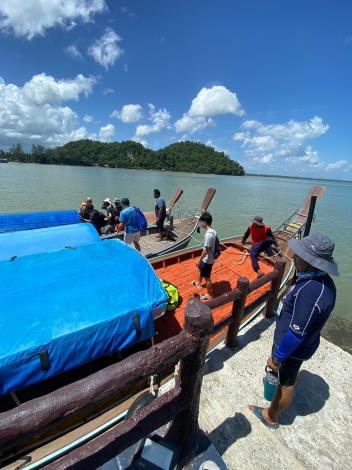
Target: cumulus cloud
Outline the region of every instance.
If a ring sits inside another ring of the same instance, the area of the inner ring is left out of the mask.
[[[216,125],[212,117],[223,114],[233,114],[240,116],[244,114],[244,111],[237,97],[236,93],[232,92],[223,86],[214,86],[210,88],[202,88],[197,95],[192,101],[190,108],[183,116],[174,123],[175,129],[177,133],[186,133],[193,134],[202,130],[211,125]]]
[[[74,80],[57,80],[50,76],[43,74],[35,76],[22,87],[12,84],[6,84],[4,80],[0,77],[0,139],[4,145],[10,145],[14,143],[20,143],[27,145],[34,143],[39,143],[49,145],[57,145],[80,138],[86,138],[90,136],[84,127],[76,129],[78,118],[77,114],[68,106],[63,106],[62,102],[69,100],[77,100],[81,94],[89,94],[96,80],[79,74]]]
[[[83,121],[88,122],[86,123],[91,123],[93,120],[93,116],[87,114],[83,117]]]
[[[85,23],[90,22],[95,14],[102,13],[106,8],[105,0],[9,0],[0,2],[0,28],[3,32],[12,33],[18,37],[24,37],[29,40],[36,36],[43,35],[47,29],[58,26],[70,29],[74,27],[79,23]]]
[[[82,61],[83,57],[76,45],[68,45],[70,46],[66,47],[65,51],[67,55],[74,59],[78,59]]]
[[[78,100],[80,94],[85,94],[86,96],[92,92],[93,85],[97,82],[94,77],[86,77],[81,74],[77,75],[74,79],[67,79],[57,80],[50,76],[42,73],[33,76],[31,80],[24,85],[23,89],[23,93],[28,100],[38,105],[42,105],[46,103],[55,104],[67,100]]]
[[[338,160],[340,161],[335,161],[337,162],[327,164],[325,168],[325,171],[333,171],[340,170],[346,172],[350,170],[351,168],[351,167],[346,160]]]
[[[88,49],[88,54],[99,64],[105,68],[105,70],[108,70],[124,52],[122,48],[118,44],[121,40],[120,36],[117,35],[111,28],[107,28],[102,36],[98,39],[93,42]]]
[[[107,125],[100,128],[99,133],[99,139],[103,141],[107,141],[111,139],[115,133],[115,126],[111,124],[107,124]]]
[[[266,164],[279,160],[294,162],[304,162],[310,166],[314,167],[322,165],[318,152],[312,149],[308,142],[321,136],[327,132],[329,128],[320,117],[316,116],[308,121],[296,121],[292,120],[283,124],[265,124],[261,122],[253,120],[245,121],[241,126],[243,130],[234,134],[233,137],[234,141],[242,142],[242,147],[246,156],[260,163]]]
[[[231,92],[230,90],[223,86],[214,86],[210,88],[202,88],[198,94],[193,100],[190,108],[188,112],[189,116],[199,116],[212,117],[218,115],[230,113],[239,116],[243,116],[244,111],[237,97],[236,93]]]
[[[187,113],[184,113],[182,117],[175,122],[175,129],[177,133],[188,133],[192,134],[201,130],[211,125],[215,124],[211,118],[207,118],[203,116],[191,116]]]
[[[164,107],[156,111],[154,104],[149,104],[149,116],[148,120],[151,121],[151,124],[146,124],[138,125],[135,133],[135,137],[140,138],[144,136],[148,135],[152,133],[156,133],[168,127],[169,127],[171,115]]]
[[[122,122],[127,123],[134,123],[140,121],[143,117],[142,106],[138,104],[129,104],[123,106],[120,111],[114,110],[111,114],[110,116],[114,118],[120,119]]]

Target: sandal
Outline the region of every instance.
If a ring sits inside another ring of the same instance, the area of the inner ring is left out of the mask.
[[[267,421],[264,417],[262,413],[263,409],[264,408],[253,405],[248,405],[248,409],[268,428],[271,429],[278,429],[279,427],[279,423],[271,423]]]
[[[202,288],[200,284],[196,281],[192,281],[192,285],[198,289],[201,290]]]

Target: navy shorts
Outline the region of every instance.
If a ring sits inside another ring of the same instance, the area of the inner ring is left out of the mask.
[[[200,275],[204,278],[208,279],[209,278],[210,278],[213,266],[213,264],[209,264],[202,261],[199,264]]]
[[[287,358],[282,364],[279,370],[279,381],[281,386],[287,386],[285,387],[293,386],[296,382],[300,369],[303,363],[302,360],[291,358]]]

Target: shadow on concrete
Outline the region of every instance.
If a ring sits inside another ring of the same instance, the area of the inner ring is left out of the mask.
[[[237,350],[240,350],[249,344],[256,341],[260,340],[262,333],[268,329],[276,320],[275,316],[271,318],[262,318],[260,322],[254,325],[246,331],[246,333],[238,337],[238,345]],[[271,353],[268,351],[268,355]]]
[[[208,436],[219,453],[223,455],[228,448],[239,439],[243,438],[250,434],[252,428],[250,423],[246,417],[241,413],[237,413],[232,417],[228,418],[220,425],[211,432]]]
[[[257,323],[247,330],[246,333],[238,337],[238,346],[233,350],[229,348],[225,347],[220,349],[216,349],[207,355],[207,359],[204,370],[204,375],[206,375],[218,371],[222,369],[225,361],[229,359],[238,352],[250,343],[256,341],[260,340],[262,333],[271,326],[274,321],[275,323],[275,318],[268,319],[264,318],[258,323]],[[268,350],[268,357],[270,353],[270,350]],[[262,359],[265,361],[266,357]]]
[[[323,408],[330,395],[329,392],[329,386],[325,380],[318,375],[302,369],[295,389],[293,403],[285,412],[280,419],[280,425],[291,425],[297,416],[305,416],[316,413]]]

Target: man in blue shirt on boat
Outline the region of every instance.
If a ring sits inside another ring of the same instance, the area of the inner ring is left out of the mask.
[[[164,238],[164,222],[167,214],[166,213],[166,204],[165,199],[161,197],[161,195],[160,190],[156,189],[154,189],[153,193],[154,197],[156,200],[155,209],[156,223],[158,230],[159,234],[158,235],[157,240],[160,241]]]
[[[140,230],[137,217],[136,211],[134,207],[130,207],[130,203],[128,198],[122,198],[121,201],[122,210],[119,217],[120,222],[117,228],[117,232],[124,230],[124,242],[129,245],[133,243],[138,252],[142,250],[139,243],[140,239]]]
[[[272,353],[267,362],[268,367],[274,371],[278,371],[279,383],[276,393],[269,407],[265,408],[249,405],[249,409],[258,417],[263,424],[272,429],[278,428],[279,417],[292,402],[294,386],[303,361],[310,359],[318,348],[320,341],[320,333],[334,308],[336,297],[336,288],[330,275],[339,276],[338,267],[333,258],[334,242],[324,234],[313,234],[300,240],[294,239],[288,241],[288,246],[294,253],[294,261],[296,268],[296,278],[295,283],[288,292],[279,306]]]

